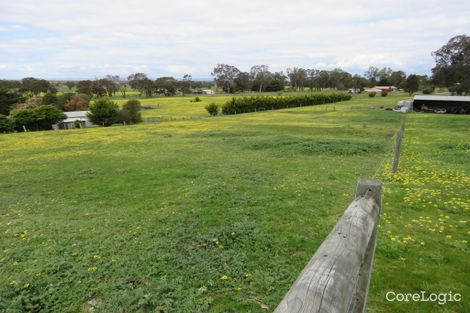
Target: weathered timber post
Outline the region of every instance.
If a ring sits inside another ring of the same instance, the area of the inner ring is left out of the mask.
[[[397,134],[396,140],[396,144],[393,161],[392,164],[392,170],[391,168],[392,173],[393,173],[397,172],[398,168],[402,142],[404,136],[406,119],[406,114],[402,119],[400,129]]]
[[[375,247],[376,232],[381,208],[381,181],[364,179],[359,181],[357,186],[356,197],[348,207],[331,232],[318,249],[276,309],[273,313],[361,313],[365,311]]]

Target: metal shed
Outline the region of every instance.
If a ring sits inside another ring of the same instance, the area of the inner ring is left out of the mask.
[[[465,114],[470,114],[470,96],[451,96],[429,95],[416,95],[413,99],[413,109],[416,111],[442,113]]]

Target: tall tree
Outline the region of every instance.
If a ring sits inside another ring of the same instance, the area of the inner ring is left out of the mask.
[[[234,81],[236,90],[241,91],[247,91],[251,90],[253,86],[253,82],[251,76],[251,74],[246,72],[240,72]]]
[[[222,87],[225,92],[230,93],[234,91],[236,77],[240,74],[240,70],[234,66],[225,64],[218,64],[213,70],[211,74],[214,78],[214,79],[218,86]]]
[[[368,70],[364,73],[364,76],[369,80],[369,84],[370,86],[374,86],[378,84],[377,83],[379,79],[379,71],[380,71],[377,67],[371,66],[370,66]]]
[[[328,71],[322,70],[319,74],[317,79],[319,88],[321,89],[330,87],[330,75]]]
[[[355,89],[361,91],[366,87],[368,86],[369,82],[367,79],[357,74],[353,76],[351,80],[351,87]]]
[[[85,94],[91,96],[93,93],[93,81],[89,80],[81,80],[83,81],[79,81],[76,86],[76,91],[79,93]]]
[[[407,77],[404,71],[398,70],[400,71],[393,71],[390,76],[390,84],[399,88],[403,88]]]
[[[295,68],[288,68],[287,70],[287,74],[291,82],[292,87],[297,90],[302,89],[305,85],[307,78],[307,72],[305,69],[301,68],[293,67]]]
[[[378,77],[379,81],[378,80],[378,85],[385,86],[390,86],[391,84],[391,80],[390,82],[391,75],[393,72],[393,70],[392,69],[388,67],[383,67],[385,68],[380,69],[378,73]]]
[[[183,80],[179,81],[179,88],[183,96],[185,96],[185,94],[191,92],[192,86],[192,76],[189,74],[185,74],[182,79]]]
[[[452,38],[443,46],[438,50],[432,53],[436,63],[436,66],[432,69],[433,79],[438,85],[448,87],[450,91],[455,92],[458,94],[466,94],[470,93],[470,36],[464,35],[460,35]]]
[[[0,114],[7,115],[9,115],[10,111],[13,109],[14,105],[21,103],[25,100],[17,90],[13,89],[0,88]]]
[[[142,73],[136,73],[128,76],[128,83],[133,89],[138,90],[141,94],[145,93],[147,96],[151,96],[153,92],[154,86],[151,85],[153,85],[153,81],[148,78],[146,74]]]
[[[320,71],[316,69],[307,69],[306,72],[307,74],[306,85],[312,92],[314,88],[318,90],[320,88],[318,84],[318,78],[320,74]]]
[[[339,68],[337,68],[329,72],[329,79],[330,87],[342,90],[351,86],[351,82],[352,76],[350,73],[346,72]]]
[[[163,94],[166,96],[170,96],[175,94],[177,90],[178,85],[178,81],[175,78],[171,77],[161,77],[156,79],[155,84],[154,83],[157,93]]]
[[[271,74],[267,65],[255,65],[253,66],[252,66],[250,71],[251,77],[253,81],[253,85],[257,88],[259,92],[262,92],[266,86],[267,85],[268,85],[271,78]]]
[[[269,83],[266,87],[266,91],[272,91],[270,92],[277,91],[282,91],[284,90],[286,85],[287,85],[287,76],[281,71],[279,72],[275,72],[271,74],[271,78]]]
[[[411,74],[407,77],[404,88],[405,86],[405,91],[411,94],[418,91],[419,89],[420,80],[418,76],[419,75]]]

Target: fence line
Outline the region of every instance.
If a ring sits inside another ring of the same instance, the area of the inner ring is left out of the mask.
[[[331,313],[335,312],[348,313],[354,313],[365,312],[374,256],[377,227],[382,204],[381,195],[381,181],[364,179],[358,182],[355,199],[351,203],[328,236],[318,249],[276,309],[273,313],[309,313],[318,312]]]

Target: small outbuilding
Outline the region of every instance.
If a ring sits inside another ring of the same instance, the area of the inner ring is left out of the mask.
[[[205,95],[213,95],[216,93],[211,89],[204,89],[206,90],[202,90],[202,93]]]
[[[451,96],[429,95],[416,95],[413,99],[413,111],[429,112],[440,113],[465,114],[470,114],[470,96]]]
[[[395,86],[375,86],[372,88],[377,89],[381,90],[379,91],[391,92],[396,91],[398,88]]]
[[[366,88],[365,87],[364,92],[369,93],[373,92],[378,93],[379,93],[383,90],[373,87],[375,88]]]
[[[89,121],[87,114],[88,116],[89,111],[73,111],[69,112],[64,112],[67,117],[66,119],[56,124],[52,125],[53,130],[63,129],[84,128],[92,126],[94,126],[95,125]]]

